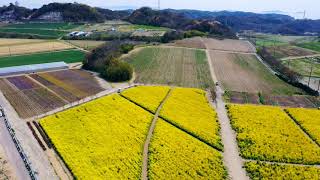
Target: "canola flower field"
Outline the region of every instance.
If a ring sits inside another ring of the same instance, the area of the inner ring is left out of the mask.
[[[318,145],[314,143],[286,113],[280,107],[245,105],[228,105],[229,115],[233,129],[236,131],[238,144],[240,148],[240,152],[242,157],[249,159],[279,162],[290,163],[313,164],[320,164],[320,149]]]
[[[312,139],[320,145],[320,110],[312,109],[290,108],[292,109],[286,109],[286,110],[293,118],[308,134]]]
[[[137,87],[128,89],[121,93],[121,95],[136,103],[154,113],[155,113],[157,109],[169,91],[171,87],[161,86],[139,86]]]
[[[222,156],[220,152],[211,147],[186,133],[166,122],[160,119],[159,119],[156,126],[154,134],[152,138],[149,153],[149,168],[148,175],[150,179],[188,179],[225,179],[227,174],[223,165]]]
[[[74,175],[78,179],[139,179],[141,175],[143,145],[153,116],[148,112],[139,107],[118,95],[110,95],[62,112],[47,117],[40,120],[41,125],[50,138],[56,149]]]
[[[190,88],[174,88],[169,98],[165,103],[161,111],[160,112],[160,116],[167,121],[171,123],[201,140],[213,146],[222,151],[223,146],[221,142],[220,132],[220,128],[216,112],[211,108],[206,97],[206,92],[202,90],[198,89]]]
[[[307,180],[305,179],[314,180],[319,179],[320,175],[320,168],[315,167],[311,167],[292,165],[286,165],[270,164],[259,162],[246,162],[245,164],[245,168],[247,172],[251,179],[256,180],[260,179],[271,180],[287,179],[302,180]]]

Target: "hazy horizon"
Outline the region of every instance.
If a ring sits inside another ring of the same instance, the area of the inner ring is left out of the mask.
[[[226,1],[210,0],[184,1],[181,4],[182,1],[161,0],[161,8],[164,9],[170,8],[175,9],[193,9],[211,11],[220,11],[224,10],[233,11],[242,11],[260,13],[274,13],[287,14],[299,19],[303,18],[303,11],[306,10],[306,17],[310,19],[320,19],[320,11],[315,7],[320,7],[320,1],[315,2],[315,0],[307,0],[303,1],[299,0],[262,0],[258,1],[246,0],[224,0]],[[79,0],[75,2],[91,5],[90,6],[107,8],[112,9],[136,9],[142,7],[142,6],[157,7],[158,0],[141,0],[137,1],[127,0],[110,0],[106,3],[101,0]],[[25,6],[29,8],[38,8],[45,4],[53,2],[74,2],[76,1],[58,0],[33,0],[31,1],[25,0],[18,1],[21,6]],[[15,1],[5,0],[0,1],[0,5],[8,5],[9,3]]]

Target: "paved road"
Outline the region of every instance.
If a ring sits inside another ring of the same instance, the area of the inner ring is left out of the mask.
[[[3,118],[0,118],[0,146],[2,146],[7,159],[10,166],[12,170],[12,174],[19,180],[29,180],[30,178],[28,173],[20,156],[5,125],[4,120]]]

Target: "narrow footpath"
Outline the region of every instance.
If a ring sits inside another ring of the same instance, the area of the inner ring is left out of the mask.
[[[170,96],[172,91],[172,88],[171,88],[168,93],[159,106],[155,114],[150,127],[149,130],[146,141],[145,142],[143,152],[143,161],[142,172],[141,179],[143,180],[147,180],[148,178],[148,161],[149,147],[152,136],[156,125],[157,119],[158,121],[159,114],[163,106],[166,101]]]

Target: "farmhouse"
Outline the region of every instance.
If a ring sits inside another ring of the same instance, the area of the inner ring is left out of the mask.
[[[30,65],[16,66],[10,67],[0,68],[0,76],[4,76],[21,74],[25,74],[39,72],[54,70],[57,70],[68,69],[68,65],[64,62],[56,62],[52,63],[38,64]]]

